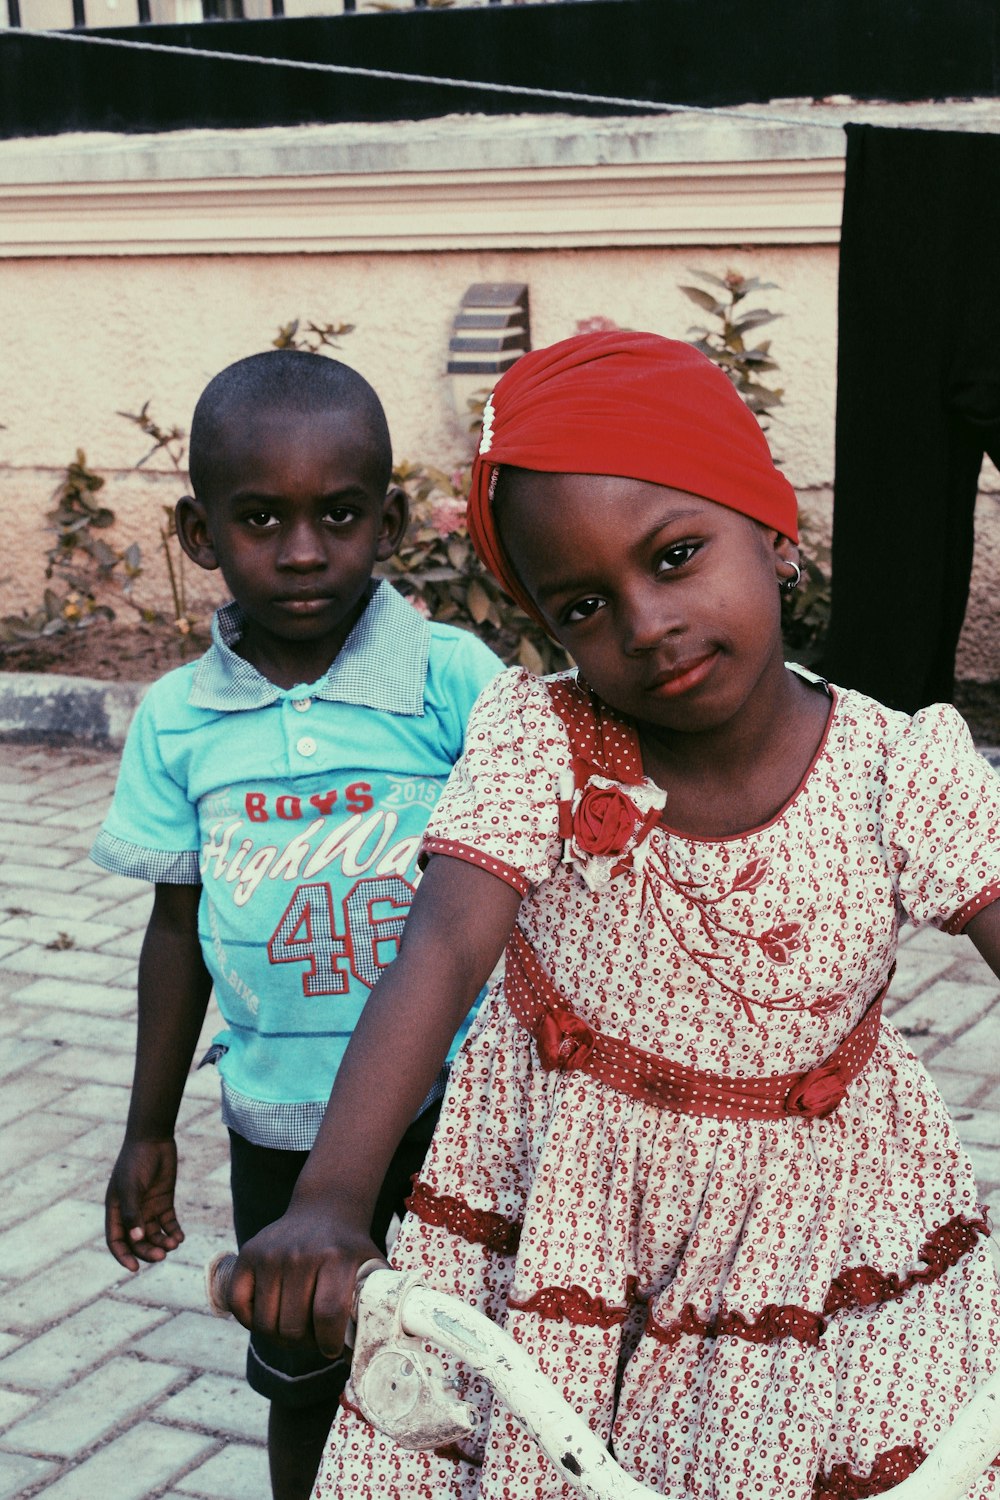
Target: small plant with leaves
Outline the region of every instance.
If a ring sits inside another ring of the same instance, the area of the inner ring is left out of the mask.
[[[98,534],[114,525],[115,514],[99,497],[106,480],[88,467],[85,451],[79,449],[66,467],[52,498],[52,506],[47,515],[50,529],[55,533],[55,541],[46,554],[45,576],[47,584],[40,607],[19,615],[9,615],[0,620],[0,644],[26,641],[84,627],[94,618],[114,619],[114,611],[106,601],[107,583],[116,569],[122,568],[128,588],[139,570],[139,548],[133,545],[120,552]]]
[[[401,546],[381,570],[420,612],[433,619],[473,630],[509,664],[517,663],[539,674],[564,669],[568,660],[559,646],[502,593],[475,554],[466,526],[466,508],[471,472],[467,465],[448,474],[434,466],[401,462],[394,471],[393,480],[407,491],[412,516]]]
[[[783,316],[764,308],[746,310],[742,305],[749,296],[778,288],[775,284],[729,270],[721,277],[709,272],[691,269],[690,274],[716,290],[708,291],[696,286],[681,285],[680,290],[693,302],[717,321],[719,326],[711,328],[696,326],[689,328],[687,336],[694,345],[724,370],[750,409],[760,419],[782,403],[783,390],[767,384],[761,377],[779,368],[771,354],[770,339],[750,346],[747,341],[749,334]]]
[[[96,534],[113,526],[116,514],[97,498],[106,481],[87,466],[86,455],[81,448],[66,467],[62,478],[53,495],[53,508],[47,513],[51,528],[56,534],[55,544],[47,551],[46,580],[63,580],[71,592],[90,597],[96,585],[106,580],[126,556]]]
[[[807,520],[800,524],[800,562],[802,577],[798,588],[790,594],[782,596],[782,631],[786,647],[793,659],[808,667],[818,658],[829,624],[831,599],[830,546],[817,536]]]
[[[177,538],[174,505],[162,506],[163,518],[159,527],[160,540],[167,571],[173,609],[173,626],[183,639],[195,632],[198,622],[188,608],[186,577],[186,558]],[[153,444],[134,466],[137,471],[158,453],[165,454],[178,478],[186,482],[187,476],[183,463],[186,447],[186,433],[176,425],[167,428],[161,427],[151,413],[151,400],[146,400],[137,413],[120,411],[116,414],[134,424]],[[156,611],[140,608],[140,612],[147,623],[165,624],[164,617]]]
[[[277,349],[294,349],[312,353],[319,353],[326,349],[338,349],[342,347],[339,340],[354,331],[356,325],[345,322],[318,324],[310,320],[306,322],[303,328],[299,319],[295,319],[279,328],[271,346]]]
[[[761,378],[779,368],[771,353],[770,339],[750,346],[748,336],[783,315],[765,308],[747,309],[743,305],[749,296],[777,289],[776,285],[729,269],[723,278],[703,270],[690,273],[716,290],[710,292],[694,286],[680,287],[687,297],[718,321],[718,328],[693,327],[687,331],[694,345],[724,370],[751,411],[761,420],[783,402],[784,390],[769,385]],[[803,575],[798,588],[782,599],[782,627],[787,649],[805,666],[818,656],[829,622],[831,589],[829,548],[806,522],[801,527],[800,563]]]

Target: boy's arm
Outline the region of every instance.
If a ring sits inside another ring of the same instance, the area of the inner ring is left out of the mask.
[[[509,884],[469,863],[436,855],[429,863],[409,913],[399,955],[372,992],[341,1065],[316,1143],[302,1172],[286,1216],[244,1245],[232,1284],[232,1309],[244,1325],[290,1342],[310,1339],[331,1357],[340,1352],[358,1265],[379,1253],[369,1235],[375,1201],[391,1157],[436,1076],[460,1022],[497,963],[515,921],[521,897]]]
[[[198,938],[197,915],[201,886],[158,884],[139,962],[137,1051],[130,1107],[124,1140],[106,1194],[106,1241],[113,1256],[130,1271],[138,1270],[139,1261],[159,1261],[184,1238],[174,1208],[176,1149],[173,1137],[177,1112],[211,992],[211,980],[203,960]]]

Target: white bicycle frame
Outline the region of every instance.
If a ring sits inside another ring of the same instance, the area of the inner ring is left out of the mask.
[[[572,1487],[589,1500],[646,1500],[656,1493],[626,1474],[614,1461],[603,1442],[569,1406],[511,1336],[459,1299],[430,1290],[415,1277],[373,1261],[360,1268],[355,1297],[356,1323],[351,1381],[354,1401],[368,1421],[404,1448],[432,1448],[470,1439],[477,1427],[478,1414],[459,1399],[439,1360],[426,1352],[426,1343],[455,1355],[486,1381]],[[1000,1369],[973,1396],[913,1476],[883,1494],[882,1500],[961,1500],[1000,1450]],[[210,1306],[221,1317],[229,1314],[228,1293],[236,1257],[222,1254],[207,1267],[206,1277]]]

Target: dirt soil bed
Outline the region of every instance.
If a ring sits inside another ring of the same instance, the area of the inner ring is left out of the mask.
[[[11,645],[0,645],[0,672],[48,672],[116,681],[150,681],[199,654],[208,643],[206,636],[181,637],[169,631],[137,622],[100,619],[83,629]],[[990,683],[962,682],[956,685],[955,702],[966,718],[979,745],[1000,747],[1000,681]]]
[[[140,622],[98,619],[84,628],[13,644],[0,644],[0,672],[47,672],[115,681],[151,681],[201,653],[208,643],[207,637],[183,637],[163,627],[150,626]]]

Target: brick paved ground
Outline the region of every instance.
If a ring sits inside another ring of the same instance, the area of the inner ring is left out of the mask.
[[[133,1041],[133,974],[150,898],[143,886],[101,873],[85,857],[112,790],[117,757],[75,748],[55,751],[0,744],[0,1322],[0,1500],[42,1495],[48,1500],[141,1500],[157,1495],[176,1500],[253,1500],[268,1495],[263,1438],[265,1407],[242,1383],[243,1333],[235,1324],[211,1319],[203,1309],[202,1266],[211,1253],[230,1244],[225,1135],[218,1121],[217,1081],[209,1070],[192,1078],[179,1129],[182,1158],[179,1204],[188,1239],[167,1261],[131,1277],[118,1268],[103,1247],[101,1202],[125,1117]],[[967,941],[919,931],[905,937],[889,1011],[937,1079],[973,1158],[986,1201],[1000,1203],[1000,986]]]

